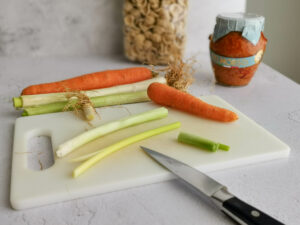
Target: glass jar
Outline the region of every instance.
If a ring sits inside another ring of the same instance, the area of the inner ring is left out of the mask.
[[[136,61],[147,64],[158,65],[163,65],[173,61],[177,58],[181,58],[184,51],[186,37],[185,30],[187,7],[187,0],[125,0],[123,8],[124,22],[124,46],[125,56],[132,61]]]
[[[249,83],[257,69],[262,59],[266,46],[267,40],[262,32],[264,27],[264,17],[253,14],[245,13],[237,13],[233,14],[221,14],[217,16],[217,22],[215,26],[214,33],[210,37],[210,52],[212,65],[216,80],[221,84],[233,86],[241,86],[246,85]]]

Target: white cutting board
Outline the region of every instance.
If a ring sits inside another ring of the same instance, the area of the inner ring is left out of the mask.
[[[20,118],[16,120],[13,150],[11,189],[11,203],[13,208],[22,209],[99,194],[171,179],[173,176],[157,164],[138,147],[142,145],[153,149],[182,161],[205,172],[287,157],[290,150],[288,146],[270,133],[217,96],[209,96],[201,98],[208,102],[238,112],[239,120],[232,123],[221,123],[199,118],[179,111],[169,109],[169,116],[163,119],[150,122],[115,132],[92,142],[82,147],[75,152],[62,159],[55,158],[55,162],[53,166],[45,170],[39,171],[34,171],[27,168],[27,155],[30,150],[26,149],[27,142],[32,136],[47,135],[51,137],[52,145],[55,152],[58,145],[90,128],[87,123],[78,119],[70,112],[58,113]],[[72,178],[71,172],[79,163],[69,163],[68,159],[83,153],[100,149],[122,139],[144,131],[180,120],[183,126],[179,129],[159,135],[129,146],[107,157],[76,180]],[[149,102],[128,105],[102,108],[97,110],[101,116],[101,124],[158,107],[153,103]],[[218,151],[214,153],[176,142],[179,131],[184,131],[230,145],[230,151]]]

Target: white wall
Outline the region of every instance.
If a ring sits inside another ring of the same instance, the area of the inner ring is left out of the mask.
[[[68,56],[77,55],[110,54],[118,53],[122,47],[122,10],[122,0],[0,0],[0,55],[29,56],[68,55]]]
[[[189,11],[187,23],[187,41],[186,52],[189,57],[195,53],[202,52],[209,52],[209,42],[208,38],[210,34],[212,34],[216,21],[216,16],[221,13],[234,12],[245,12],[246,4],[246,0],[189,0]]]
[[[113,54],[117,54],[122,52],[122,6],[123,0],[0,0],[0,56],[42,56],[53,55],[82,56],[100,54],[104,55]],[[208,36],[213,30],[216,14],[223,12],[232,12],[245,11],[246,0],[189,0],[189,9],[187,31],[187,53],[191,54],[203,51],[208,52]]]
[[[263,61],[267,64],[294,80],[300,83],[300,18],[300,0],[247,0],[247,11],[257,13],[265,16],[266,20],[264,33],[268,39],[267,49]]]

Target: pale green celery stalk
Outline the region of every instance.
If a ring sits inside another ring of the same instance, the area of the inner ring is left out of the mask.
[[[141,91],[139,92],[135,92],[118,94],[105,96],[98,97],[94,97],[90,99],[93,104],[94,108],[108,106],[125,104],[141,102],[149,101],[151,99],[149,99],[146,91]],[[67,103],[68,102],[59,102],[55,103],[51,103],[49,104],[32,107],[24,108],[24,112],[23,112],[22,116],[27,116],[43,114],[59,112],[62,112]],[[71,108],[69,108],[69,110],[74,110]],[[72,100],[75,101],[77,100]]]
[[[149,85],[154,82],[166,83],[166,80],[163,76],[154,78],[138,82],[124,85],[120,85],[107,88],[98,89],[83,91],[82,92],[90,98],[111,95],[115,94],[133,92],[146,91]],[[61,93],[38,94],[34,95],[25,95],[18,97],[13,97],[14,108],[23,108],[42,105],[58,102],[63,102],[68,101],[68,95],[72,95],[72,92],[65,92]]]
[[[122,140],[114,144],[100,150],[96,152],[94,156],[91,157],[73,170],[73,177],[75,178],[79,176],[83,173],[102,159],[110,154],[111,154],[129,145],[134,143],[145,139],[158,134],[172,130],[179,128],[181,126],[180,122],[177,122],[163,126],[150,130],[144,132],[130,137]]]
[[[163,118],[168,115],[168,110],[163,107],[159,108],[148,111],[127,117],[116,121],[110,122],[90,130],[83,133],[77,136],[58,146],[56,153],[57,157],[62,157],[73,151],[83,145],[91,141],[108,134],[118,130],[139,124],[150,121]]]
[[[209,140],[198,136],[187,133],[181,132],[180,133],[178,136],[178,140],[179,142],[195,146],[199,148],[208,150],[214,152],[218,150],[219,149],[223,150],[228,151],[230,147],[226,145]]]

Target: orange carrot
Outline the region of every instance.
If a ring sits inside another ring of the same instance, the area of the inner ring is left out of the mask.
[[[51,93],[64,92],[68,90],[87,90],[105,88],[118,85],[133,83],[152,78],[152,71],[147,68],[143,67],[135,67],[131,68],[116,70],[110,70],[97,72],[83,75],[79,76],[69,79],[56,82],[40,84],[30,86],[26,88],[22,91],[22,95],[27,95],[42,94]]]
[[[171,87],[164,84],[158,83],[152,83],[148,88],[147,92],[150,99],[156,103],[162,105],[167,106],[202,117],[223,122],[230,122],[234,121],[238,119],[238,115],[232,111],[209,104],[187,93],[183,92]]]

